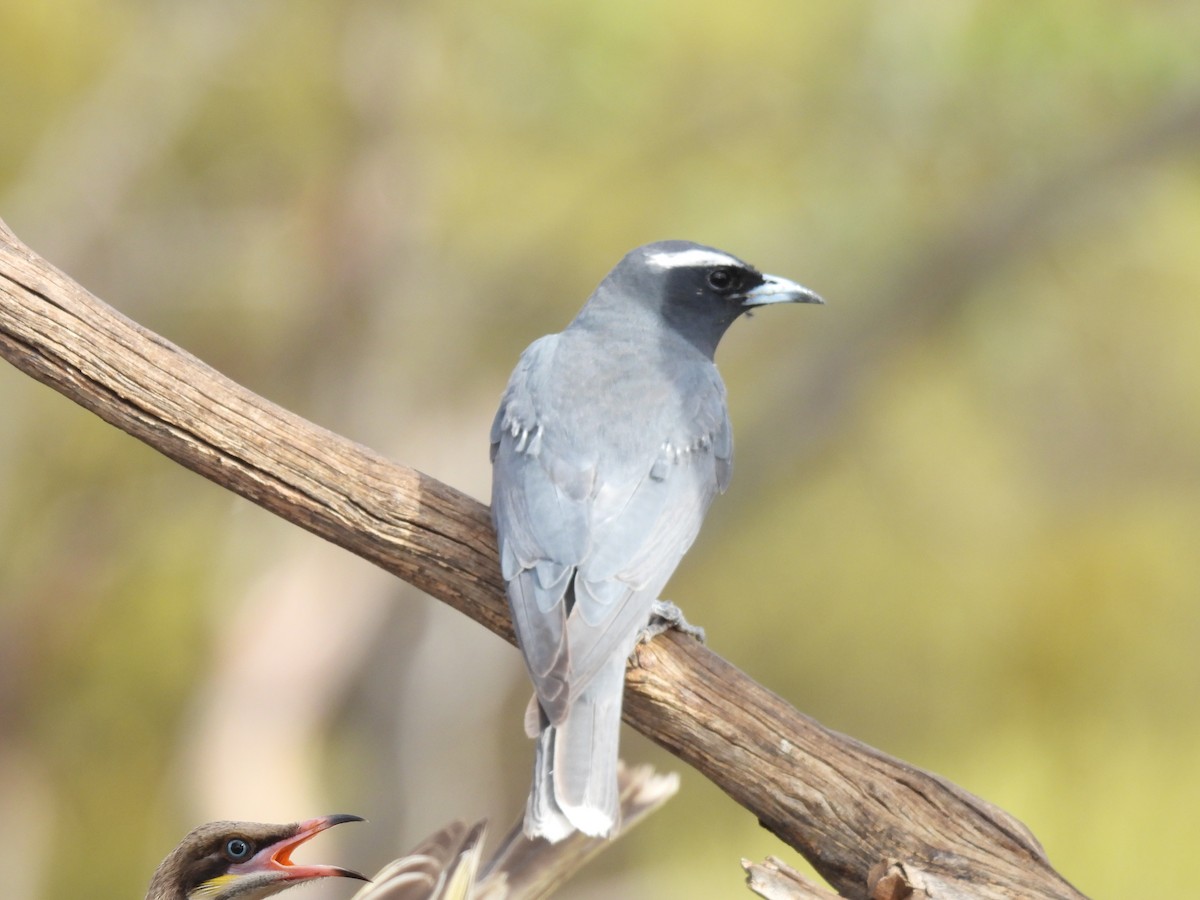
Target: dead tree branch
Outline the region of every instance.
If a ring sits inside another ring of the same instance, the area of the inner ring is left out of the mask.
[[[123,317],[24,246],[0,222],[0,357],[181,464],[313,533],[353,551],[513,641],[487,508],[475,500],[265,401],[159,336]],[[672,634],[641,647],[627,678],[626,721],[703,773],[756,816],[763,825],[807,857],[844,897],[873,897],[882,882],[903,890],[898,878],[937,898],[1082,898],[1049,864],[1037,842],[1016,819],[952,784],[821,726],[696,642]]]

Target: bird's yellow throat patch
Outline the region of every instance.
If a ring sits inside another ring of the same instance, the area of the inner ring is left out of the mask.
[[[236,880],[236,876],[229,874],[223,874],[210,879],[199,886],[189,893],[189,900],[203,900],[203,898],[213,897],[218,895],[231,883]]]

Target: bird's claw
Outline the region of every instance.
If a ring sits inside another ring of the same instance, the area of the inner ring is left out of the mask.
[[[674,629],[694,638],[702,644],[706,641],[705,631],[702,627],[693,625],[687,621],[679,607],[670,601],[660,600],[655,600],[651,612],[651,616],[647,625],[639,632],[638,643],[645,643],[668,630]]]

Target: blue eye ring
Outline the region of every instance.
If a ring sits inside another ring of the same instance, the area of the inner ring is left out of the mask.
[[[227,841],[225,845],[224,851],[227,858],[234,862],[240,862],[249,858],[253,853],[253,847],[249,841],[239,837],[235,837]]]

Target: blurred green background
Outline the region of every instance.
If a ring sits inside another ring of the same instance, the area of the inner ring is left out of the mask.
[[[1046,3],[684,2],[135,2],[64,1],[0,6],[0,215],[28,244],[108,302],[274,402],[485,499],[488,494],[487,427],[510,368],[527,342],[566,323],[603,274],[633,245],[675,236],[713,244],[820,291],[828,307],[769,310],[733,328],[720,351],[739,445],[735,479],[669,589],[721,654],[824,723],[944,775],[1021,817],[1067,877],[1094,897],[1160,896],[1185,890],[1200,832],[1200,59],[1200,4],[1106,0]],[[152,868],[189,826],[211,817],[286,820],[346,810],[372,819],[322,838],[306,855],[372,870],[448,819],[490,816],[498,833],[519,813],[533,753],[520,728],[528,687],[516,651],[427,597],[189,473],[9,367],[0,367],[0,868],[8,900],[140,897]],[[792,854],[700,776],[685,770],[681,795],[562,892],[562,897],[745,897],[738,858]],[[627,729],[625,756],[672,768],[671,759]],[[319,885],[307,897],[348,897],[348,885]]]

